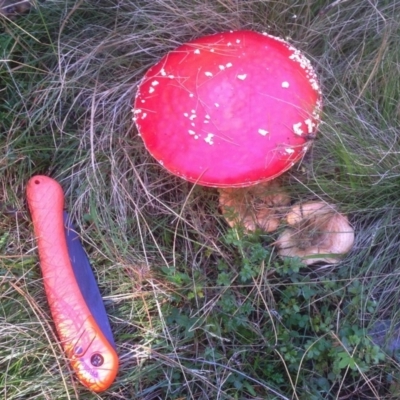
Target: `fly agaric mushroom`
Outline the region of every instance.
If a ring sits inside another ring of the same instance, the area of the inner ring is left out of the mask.
[[[219,200],[220,208],[226,220],[231,227],[238,225],[242,226],[247,231],[254,231],[258,228],[266,232],[271,232],[277,229],[286,209],[290,202],[290,198],[286,191],[284,191],[276,181],[271,182],[266,182],[247,188],[225,188],[219,190]]]
[[[169,53],[147,71],[139,85],[134,103],[133,119],[148,151],[163,166],[172,173],[196,184],[222,188],[242,188],[270,180],[280,175],[300,160],[310,146],[309,138],[315,135],[320,120],[321,104],[321,93],[316,75],[308,59],[298,50],[282,39],[270,35],[247,31],[231,31],[203,37],[182,45]]]
[[[286,217],[289,227],[283,231],[275,244],[279,247],[278,255],[285,257],[297,257],[301,258],[304,264],[309,265],[319,262],[334,264],[339,262],[343,255],[350,251],[354,243],[354,231],[345,215],[339,213],[333,205],[318,201],[311,201],[294,205]]]

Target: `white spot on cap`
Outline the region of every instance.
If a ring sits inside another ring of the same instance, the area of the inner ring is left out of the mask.
[[[206,143],[210,144],[210,145],[214,144],[213,140],[214,134],[212,133],[208,133],[207,137],[204,139]]]
[[[238,77],[237,78],[241,80],[245,80],[247,76],[247,74],[240,74],[236,76]]]
[[[189,118],[192,122],[193,120],[194,119],[196,118],[196,114],[192,114]]]
[[[226,68],[229,68],[233,66],[234,65],[230,62],[226,64]]]
[[[219,69],[222,70],[226,69],[225,68],[225,66],[223,65],[219,65]]]
[[[150,87],[149,90],[149,92],[150,94],[154,92],[155,91],[154,87]]]
[[[236,42],[238,44],[242,41],[239,39],[237,39]]]
[[[190,92],[189,97],[194,97],[194,95],[195,94],[191,93]]]
[[[310,134],[313,133],[314,128],[316,125],[311,119],[307,119],[304,121],[307,126],[308,130],[309,135]]]
[[[137,109],[133,110],[134,115],[135,114],[138,114],[142,112],[142,110],[140,109]]]
[[[217,107],[219,107],[219,103],[215,103],[215,105],[214,103],[215,107],[219,108]]]
[[[270,38],[279,42],[281,42],[285,44],[288,44],[287,41],[279,37],[275,36],[272,35],[266,32],[262,32],[262,33],[264,36],[268,36]],[[267,27],[270,28],[270,26]]]
[[[311,78],[310,80],[309,78],[309,81],[312,87],[315,91],[320,92],[320,88],[318,83],[316,79],[315,78]]]
[[[260,128],[259,130],[258,128],[258,133],[264,136],[266,136],[269,132],[267,130]]]
[[[285,81],[284,82],[283,81],[281,85],[282,87],[283,88],[289,88],[290,84],[289,86],[289,82]]]
[[[195,49],[197,50],[194,50],[194,54],[200,54],[200,50],[199,49]]]
[[[186,117],[190,116],[189,115],[189,114],[185,112],[185,113],[182,114]]]
[[[302,69],[306,70],[305,71],[310,77],[309,81],[313,89],[319,92],[320,91],[315,72],[312,66],[310,61],[298,50],[291,46],[289,46],[289,50],[293,53],[288,58],[298,63]]]
[[[172,75],[168,75],[168,78],[173,79],[175,78],[175,76],[171,74]]]
[[[155,80],[155,82],[154,80],[151,84],[152,86],[156,86],[160,83],[159,82]]]
[[[227,46],[232,46],[232,44],[233,43],[229,42],[228,41]]]
[[[296,151],[294,149],[290,148],[286,148],[285,151],[288,155],[289,153],[289,155],[294,153]]]
[[[206,114],[205,117],[206,119],[210,119],[211,118],[210,115]]]
[[[146,118],[147,114],[148,113],[143,113],[141,117],[141,119],[142,119]]]
[[[212,72],[206,71],[205,74],[207,77],[212,77],[213,76]]]
[[[160,71],[160,73],[162,76],[166,76],[168,74],[166,73],[164,68],[163,67]]]
[[[214,52],[215,50],[216,49],[212,48],[211,47],[210,52]]]
[[[303,134],[303,130],[301,128],[302,123],[300,121],[299,123],[293,124],[293,130],[295,134],[300,136],[301,135]]]
[[[195,135],[196,133],[196,132],[192,130],[188,130],[188,133],[191,135]]]

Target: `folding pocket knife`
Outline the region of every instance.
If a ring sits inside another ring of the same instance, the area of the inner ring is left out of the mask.
[[[26,194],[38,247],[39,257],[46,295],[59,338],[72,367],[81,383],[97,393],[106,390],[113,382],[117,374],[119,362],[111,329],[103,302],[87,256],[80,242],[69,216],[64,210],[64,193],[58,182],[46,176],[36,175],[28,181]]]

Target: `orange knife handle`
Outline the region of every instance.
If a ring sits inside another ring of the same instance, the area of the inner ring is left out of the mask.
[[[38,248],[40,263],[46,294],[57,332],[64,350],[71,363],[72,367],[83,384],[92,390],[98,392],[105,390],[113,383],[118,370],[118,357],[114,348],[108,341],[94,319],[79,288],[71,263],[65,236],[63,213],[64,203],[64,194],[60,185],[54,180],[48,177],[38,175],[30,179],[27,185],[27,199],[33,223]]]

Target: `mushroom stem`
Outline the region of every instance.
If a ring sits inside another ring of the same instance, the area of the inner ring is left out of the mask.
[[[301,258],[304,264],[309,265],[319,262],[334,264],[338,263],[343,256],[350,251],[354,243],[354,231],[345,215],[339,213],[334,205],[328,204],[323,202],[315,201],[294,205],[285,218],[289,227],[282,232],[275,244],[279,247],[278,254],[283,257],[297,257]]]
[[[277,182],[266,182],[247,188],[231,188],[219,189],[220,196],[219,201],[221,211],[229,225],[233,227],[238,225],[243,226],[245,230],[250,232],[254,231],[258,228],[266,232],[271,232],[277,229],[281,219],[285,212],[285,208],[290,204],[290,198],[286,191],[283,190]]]

